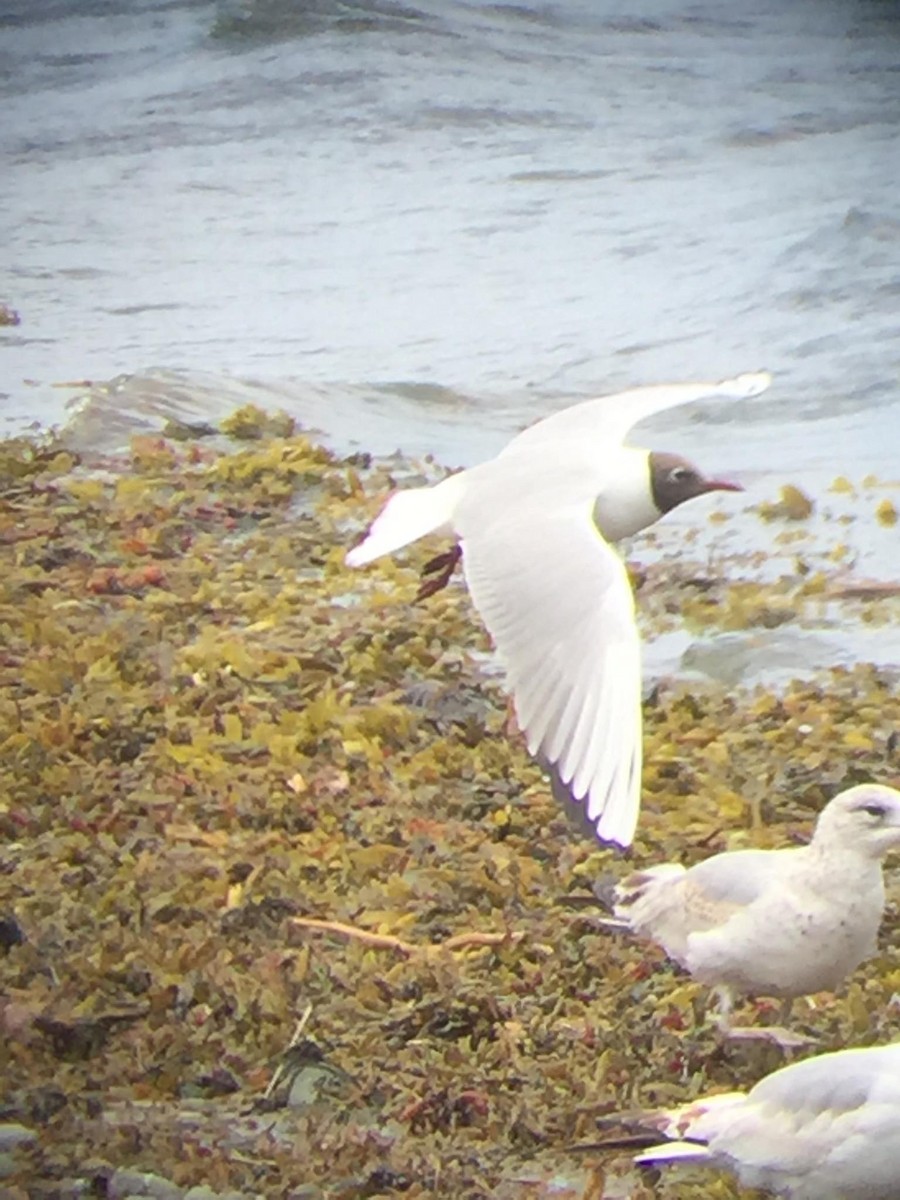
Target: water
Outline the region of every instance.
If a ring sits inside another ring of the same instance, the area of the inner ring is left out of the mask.
[[[99,435],[145,415],[171,386],[189,411],[214,411],[248,395],[275,399],[343,443],[431,452],[450,462],[469,462],[496,448],[512,430],[569,400],[640,383],[724,376],[767,365],[777,384],[755,409],[668,418],[678,449],[718,449],[763,475],[896,473],[900,436],[900,209],[896,185],[900,162],[900,6],[893,0],[704,0],[566,0],[556,3],[237,2],[0,0],[0,230],[5,251],[0,296],[22,313],[21,325],[0,330],[0,428],[67,420],[66,402],[87,389],[53,384],[128,378],[89,393]]]

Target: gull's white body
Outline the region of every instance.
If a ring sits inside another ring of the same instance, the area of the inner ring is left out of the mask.
[[[900,1043],[883,1047],[854,1049],[825,1054],[780,1069],[762,1080],[747,1093],[729,1093],[705,1098],[664,1115],[661,1129],[674,1141],[654,1146],[636,1158],[639,1163],[652,1164],[675,1161],[724,1167],[732,1171],[744,1187],[763,1189],[790,1200],[897,1200],[900,1195]]]
[[[851,788],[832,799],[820,815],[810,844],[788,849],[735,851],[719,854],[688,869],[672,862],[631,874],[615,888],[615,914],[632,931],[656,942],[697,980],[725,991],[791,998],[822,990],[835,990],[855,968],[875,951],[885,903],[881,858],[900,843],[900,791],[868,783]],[[872,805],[884,812],[880,819],[871,814]]]
[[[446,532],[461,543],[465,576],[474,603],[493,639],[530,753],[538,755],[585,810],[600,838],[628,845],[634,836],[640,800],[641,736],[640,648],[631,589],[623,563],[609,543],[640,531],[660,517],[650,490],[648,452],[621,444],[632,425],[658,411],[713,397],[747,398],[763,392],[771,381],[765,372],[720,382],[642,388],[579,404],[548,417],[518,434],[495,459],[457,474],[432,487],[400,491],[390,498],[362,543],[347,554],[347,563],[358,567],[432,532]]]

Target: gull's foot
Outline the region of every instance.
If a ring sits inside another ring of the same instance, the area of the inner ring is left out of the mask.
[[[435,594],[446,586],[451,578],[462,555],[461,547],[456,543],[451,549],[436,556],[426,563],[422,571],[423,579],[416,595],[416,601],[421,601]],[[433,576],[433,578],[424,578],[426,576]]]
[[[779,1026],[750,1026],[746,1027],[732,1026],[719,1027],[721,1035],[726,1039],[763,1041],[785,1050],[807,1047],[817,1043],[817,1039]]]

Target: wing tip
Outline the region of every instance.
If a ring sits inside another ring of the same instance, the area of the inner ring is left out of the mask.
[[[773,379],[771,372],[764,370],[743,373],[733,378],[722,381],[720,385],[721,390],[726,391],[736,396],[749,398],[760,394],[765,391],[771,386]]]
[[[634,1157],[634,1161],[637,1165],[646,1166],[682,1161],[695,1162],[701,1162],[710,1158],[711,1154],[707,1146],[701,1143],[682,1140],[658,1144],[650,1147]]]
[[[347,566],[355,568],[369,564],[375,556],[367,549],[368,537],[357,545],[346,552],[344,561]]]
[[[565,780],[558,763],[554,763],[539,755],[537,760],[549,776],[553,798],[559,803],[571,823],[582,832],[601,842],[614,844],[624,851],[628,851],[633,843],[637,824],[637,812],[617,812],[618,806],[605,804],[599,812],[591,813],[585,801],[589,793],[578,794],[571,781]]]

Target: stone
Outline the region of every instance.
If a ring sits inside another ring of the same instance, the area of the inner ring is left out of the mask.
[[[0,1123],[0,1152],[8,1152],[23,1146],[31,1145],[39,1139],[36,1132],[18,1123]]]
[[[108,1200],[130,1200],[134,1197],[150,1197],[154,1200],[182,1200],[183,1190],[170,1181],[156,1174],[125,1169],[120,1169],[115,1171],[108,1181],[107,1190]]]

